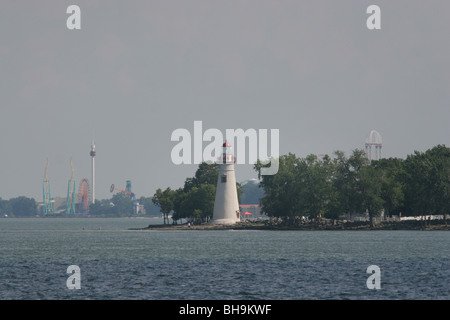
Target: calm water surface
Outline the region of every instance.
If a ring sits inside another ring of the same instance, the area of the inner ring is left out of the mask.
[[[0,299],[250,299],[450,299],[450,232],[444,231],[196,231],[136,231],[129,228],[140,228],[161,221],[150,218],[1,218],[0,223]],[[67,269],[71,265],[78,265],[81,271],[81,290],[69,290],[66,285]],[[381,268],[381,290],[369,290],[365,284],[369,275],[365,271],[372,264]]]

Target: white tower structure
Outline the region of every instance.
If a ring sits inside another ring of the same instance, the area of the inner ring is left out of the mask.
[[[92,183],[91,192],[91,199],[92,203],[95,203],[95,155],[96,157],[95,144],[93,140],[91,147],[90,155],[91,157],[91,179]]]
[[[377,131],[373,130],[372,130],[369,135],[369,139],[366,139],[365,148],[366,155],[369,160],[380,160],[381,158],[382,140],[381,136]]]
[[[223,151],[221,164],[220,164],[217,184],[212,223],[217,224],[233,224],[240,221],[240,213],[237,192],[235,174],[234,168],[235,158],[232,153],[231,145],[226,140],[223,146]]]

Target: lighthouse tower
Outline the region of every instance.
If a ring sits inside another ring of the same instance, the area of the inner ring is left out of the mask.
[[[232,153],[231,145],[226,140],[223,146],[222,163],[220,164],[217,184],[212,223],[217,224],[233,224],[240,221],[240,215],[237,192],[234,167],[235,159]]]

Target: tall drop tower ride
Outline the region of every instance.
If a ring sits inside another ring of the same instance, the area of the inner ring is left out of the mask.
[[[91,190],[92,194],[91,195],[92,203],[95,203],[95,155],[96,157],[95,144],[93,140],[91,147],[90,155],[91,157],[91,176],[92,186]]]

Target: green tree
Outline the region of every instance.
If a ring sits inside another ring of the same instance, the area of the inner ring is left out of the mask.
[[[168,218],[169,213],[171,213],[174,207],[174,203],[175,191],[169,188],[166,188],[163,192],[161,188],[157,189],[152,199],[153,203],[158,206],[159,206],[160,210],[163,215],[164,219],[164,224],[168,224],[169,222],[169,216]]]
[[[174,199],[174,207],[173,205],[174,212],[173,219],[176,220],[184,218],[195,221],[199,219],[203,221],[208,221],[211,217],[213,213],[216,187],[211,184],[203,184],[198,187],[192,187],[188,192],[183,189],[177,189]]]
[[[376,169],[372,166],[365,166],[360,168],[359,173],[359,183],[361,190],[362,199],[362,203],[363,207],[367,210],[369,214],[370,226],[372,228],[374,224],[373,223],[374,217],[378,216],[380,212],[383,207],[383,200],[381,196],[382,184],[381,175],[381,171]]]
[[[130,215],[134,214],[133,213],[133,205],[134,205],[133,201],[130,197],[129,195],[120,192],[113,195],[111,201],[113,205],[110,210],[110,213],[117,216]]]
[[[450,149],[441,144],[424,152],[415,151],[413,155],[408,155],[404,162],[405,166],[405,206],[408,211],[414,215],[440,214],[444,214],[445,220],[447,214],[450,209],[449,205],[450,201]]]
[[[176,221],[180,220],[181,219],[189,217],[192,210],[192,208],[188,205],[188,201],[187,198],[188,192],[185,192],[183,188],[178,188],[178,189],[174,191],[173,202],[173,214],[172,218]]]
[[[377,161],[373,161],[373,164],[377,171],[380,171],[381,177],[381,197],[383,201],[383,206],[386,217],[387,216],[400,212],[404,202],[404,187],[402,179],[404,175],[404,167],[402,159],[394,158],[390,158],[388,159],[381,159]]]
[[[383,207],[383,200],[381,196],[382,184],[381,175],[381,171],[372,166],[364,151],[360,149],[355,149],[347,160],[343,152],[339,151],[335,153],[336,156],[334,176],[334,187],[336,188],[338,196],[333,198],[340,202],[336,207],[343,209],[350,215],[357,213],[361,213],[367,210],[369,214],[370,226],[373,227],[373,218],[378,215]]]
[[[261,179],[260,185],[264,190],[265,195],[261,200],[262,210],[272,217],[283,217],[289,220],[298,215],[301,211],[300,200],[302,196],[301,182],[299,178],[300,174],[299,171],[302,163],[294,154],[290,153],[287,155],[283,155],[279,157],[279,167],[278,172],[274,175],[267,175],[261,176],[261,170],[265,165],[258,161],[254,166],[255,169]]]
[[[28,198],[24,196],[18,196],[20,197],[13,198],[9,200],[12,212],[15,216],[19,217],[32,216],[36,215],[37,211],[37,204],[34,198]]]
[[[351,217],[353,214],[360,213],[364,210],[363,201],[363,197],[360,180],[360,170],[364,167],[369,165],[369,161],[362,150],[357,149],[352,152],[351,156],[347,159],[343,151],[336,151],[335,154],[334,166],[332,182],[334,190],[332,199],[334,202],[330,207],[347,214]]]
[[[201,210],[200,219],[203,221],[209,221],[213,214],[216,190],[216,186],[211,184],[203,184],[199,187],[198,187],[194,194],[195,200],[195,210]]]
[[[443,214],[444,216],[445,223],[447,223],[447,214],[450,210],[450,149],[444,145],[438,145],[426,152],[426,156],[430,159],[431,164],[430,173],[430,180],[435,182],[431,184],[432,194],[431,200],[434,207],[433,210],[435,214]]]
[[[316,155],[309,155],[303,161],[301,176],[302,175],[300,180],[305,185],[301,188],[304,190],[302,203],[304,207],[303,212],[312,218],[320,219],[325,214],[327,206],[330,200],[330,195],[332,186],[331,183],[331,175],[332,171],[329,157],[325,156],[323,160],[319,160]]]
[[[111,208],[112,208],[111,204],[111,200],[107,199],[97,199],[94,203],[89,205],[89,213],[93,215],[109,215],[111,212]]]
[[[216,185],[217,183],[219,168],[219,164],[215,163],[210,164],[203,161],[199,166],[195,173],[194,177],[185,179],[184,191],[188,192],[191,188],[195,187],[199,187],[205,184]]]
[[[408,215],[418,215],[423,214],[426,210],[424,200],[428,202],[430,197],[427,185],[427,165],[424,156],[421,152],[415,151],[413,155],[408,155],[405,161],[405,197],[406,211]]]

